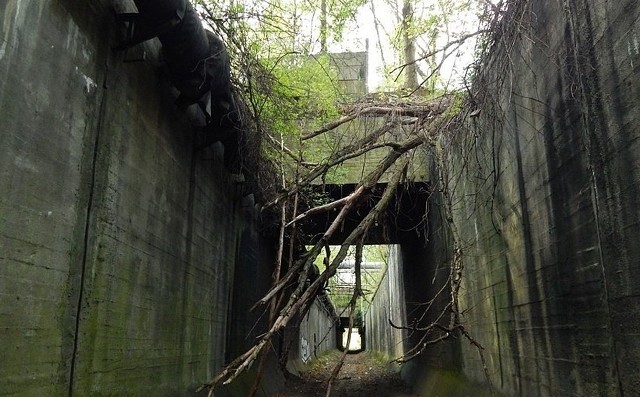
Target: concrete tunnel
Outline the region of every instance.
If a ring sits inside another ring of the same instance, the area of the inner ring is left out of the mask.
[[[387,327],[388,314],[393,313],[394,321],[401,325],[407,324],[404,296],[404,290],[415,285],[405,285],[402,275],[406,266],[404,262],[417,263],[418,267],[426,266],[426,258],[422,253],[412,254],[404,260],[402,253],[409,252],[402,246],[409,245],[419,245],[426,249],[430,227],[426,215],[429,211],[429,198],[433,193],[429,183],[423,182],[414,182],[399,187],[391,202],[387,211],[381,216],[375,226],[370,229],[364,242],[368,246],[374,245],[388,247],[388,255],[384,259],[386,263],[364,261],[361,266],[364,271],[371,270],[379,272],[381,276],[379,292],[373,285],[372,298],[386,300],[379,314],[380,318],[370,317],[365,323],[371,323],[371,330],[362,324],[356,327],[357,337],[362,339],[361,347],[355,350],[366,350],[367,340],[371,339],[372,346],[390,346],[389,357],[395,351],[403,351],[403,338],[391,333],[370,333],[382,327]],[[339,244],[360,222],[376,202],[377,198],[375,193],[360,210],[350,215],[345,219],[343,227],[333,237],[328,244]],[[331,224],[336,213],[309,217],[299,226],[304,236],[319,236]],[[335,334],[336,346],[341,350],[346,348],[343,342],[343,334],[349,326],[348,316],[340,310],[345,308],[334,307],[328,311],[337,318],[331,328]],[[331,200],[337,200],[347,196],[355,190],[356,184],[326,184],[318,187]],[[354,265],[352,258],[340,264],[338,271],[352,269]],[[386,183],[380,183],[373,189],[378,195],[384,190]],[[346,284],[355,282],[352,274]],[[305,243],[315,243],[313,237]],[[314,330],[317,339],[318,330]]]
[[[225,158],[235,141],[214,144],[193,131],[211,125],[211,104],[188,108],[185,116],[175,111],[180,89],[159,68],[160,43],[155,39],[142,43],[148,61],[131,64],[112,52],[119,31],[113,17],[114,11],[135,12],[134,2],[126,0],[9,0],[0,3],[0,329],[0,396],[188,396],[259,337],[260,316],[248,310],[269,288],[274,246],[256,208],[257,196],[252,165],[242,164],[245,182]],[[464,276],[459,298],[465,326],[483,351],[458,334],[434,346],[424,340],[425,352],[401,368],[403,378],[423,394],[456,397],[491,393],[507,396],[640,396],[640,309],[640,244],[638,123],[640,4],[634,0],[613,2],[518,2],[501,16],[510,28],[502,30],[484,67],[476,102],[478,112],[461,125],[448,160],[456,179],[454,221],[464,242]],[[432,302],[434,308],[448,303],[432,299],[448,275],[451,252],[451,231],[442,210],[443,198],[436,190],[419,215],[427,219],[423,233],[391,228],[371,238],[394,247],[395,272],[388,272],[366,321],[366,349],[391,355],[396,347],[420,344],[420,332],[405,334],[386,325],[395,309],[418,331],[422,323],[411,320]],[[316,302],[298,328],[285,335],[297,343],[290,361],[296,366],[319,350],[328,315],[325,306]],[[271,364],[259,393],[273,397],[282,385],[282,374]],[[253,382],[251,370],[235,384],[218,392],[220,396],[242,396]],[[437,310],[421,318],[428,324]]]
[[[433,244],[446,228],[436,205],[431,202],[435,196],[429,183],[419,182],[400,186],[387,211],[366,238],[365,244],[387,247],[386,263],[382,266],[364,261],[362,266],[365,270],[369,267],[378,268],[382,276],[371,295],[371,305],[363,315],[362,322],[354,325],[353,331],[359,342],[356,346],[346,346],[346,334],[349,327],[348,315],[340,307],[319,305],[320,309],[311,311],[303,321],[298,333],[300,354],[292,354],[293,370],[297,370],[296,361],[301,360],[305,363],[320,356],[324,351],[335,348],[356,353],[364,351],[374,352],[389,361],[411,354],[413,348],[422,341],[418,331],[411,332],[411,327],[419,328],[437,320],[450,296],[446,293],[450,270],[444,266],[439,268],[433,263],[441,263],[451,256],[450,248]],[[342,230],[334,236],[334,242],[339,242],[355,228],[370,209],[375,205],[376,200],[373,196],[362,210],[350,215],[345,222]],[[301,225],[304,235],[319,236],[335,217],[336,213],[312,217]],[[355,184],[327,185],[319,187],[333,200],[345,197],[355,189]],[[419,365],[414,362],[404,365],[403,370],[406,381],[415,382]],[[344,262],[338,269],[353,269],[353,259]],[[444,366],[450,358],[443,354],[436,359]],[[383,192],[385,184],[380,184],[373,191]],[[426,305],[432,299],[436,300],[429,310],[425,310]],[[397,326],[405,329],[390,327],[390,322]],[[320,296],[319,301],[327,300],[326,296]]]

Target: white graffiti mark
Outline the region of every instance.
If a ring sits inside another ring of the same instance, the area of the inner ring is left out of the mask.
[[[94,80],[87,76],[83,74],[83,76],[85,80],[85,88],[88,95],[93,89],[94,89],[98,86],[97,85],[94,81]]]
[[[304,337],[302,337],[300,343],[300,355],[303,362],[306,363],[308,362],[311,356],[311,355],[308,342]]]
[[[632,37],[627,41],[627,52],[629,56],[629,60],[632,69],[635,68],[634,58],[636,58],[639,54],[640,56],[640,41],[638,40],[638,36],[634,33]]]
[[[80,74],[84,81],[85,90],[87,94],[89,94],[98,87],[95,81],[90,77],[86,75],[79,71],[78,67],[76,66],[75,71],[76,69],[76,73]]]

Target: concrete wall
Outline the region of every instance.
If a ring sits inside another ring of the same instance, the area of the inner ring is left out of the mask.
[[[427,210],[425,214],[428,235],[426,239],[419,237],[414,233],[405,235],[401,247],[403,267],[405,304],[407,315],[406,324],[416,330],[408,330],[404,343],[407,361],[401,365],[401,373],[403,380],[422,396],[455,397],[469,396],[482,397],[498,397],[502,395],[486,385],[484,379],[474,379],[464,373],[464,360],[462,348],[470,343],[459,332],[455,332],[448,339],[439,340],[445,334],[442,329],[436,327],[430,328],[433,323],[449,329],[451,321],[450,311],[451,295],[450,280],[451,270],[449,265],[453,255],[452,237],[443,203],[443,195],[437,189],[431,193]],[[464,318],[465,326],[475,335],[475,328]],[[437,171],[431,166],[430,175],[437,175]],[[473,350],[469,350],[469,358],[475,358]],[[462,226],[466,228],[470,226],[463,222]],[[471,310],[465,306],[463,310]]]
[[[405,338],[408,332],[388,326],[390,321],[399,326],[406,326],[406,318],[403,269],[403,260],[400,247],[396,245],[391,245],[389,253],[387,270],[373,298],[369,309],[364,316],[366,337],[366,350],[380,355],[386,360],[392,360],[403,355],[405,351]]]
[[[0,174],[0,396],[149,396],[191,395],[194,388],[222,366],[232,339],[228,330],[253,318],[230,318],[229,308],[246,306],[246,296],[234,294],[234,270],[248,254],[246,247],[255,247],[255,266],[270,266],[269,251],[257,235],[252,203],[234,194],[237,187],[221,164],[221,151],[194,154],[190,118],[176,113],[173,103],[175,92],[164,79],[156,60],[157,44],[145,46],[151,61],[140,63],[122,63],[122,56],[109,51],[115,43],[115,28],[111,1],[39,0],[6,0],[0,4]],[[257,271],[252,287],[257,295],[269,280]]]
[[[288,368],[291,372],[296,373],[305,369],[305,365],[316,359],[324,353],[337,347],[336,330],[338,325],[337,320],[326,305],[318,299],[315,299],[309,310],[300,323],[298,329],[287,329],[287,343],[290,343]]]
[[[508,396],[640,396],[640,338],[640,286],[639,257],[640,213],[638,209],[640,152],[638,136],[640,85],[640,3],[634,0],[608,1],[557,1],[524,3],[514,11],[524,19],[506,24],[491,58],[484,63],[484,79],[477,88],[481,118],[469,120],[469,129],[458,133],[451,144],[450,173],[456,206],[454,218],[463,236],[465,269],[461,300],[465,323],[473,336],[484,346],[487,368],[495,387]],[[458,346],[461,362],[455,366],[471,380],[486,382],[477,349],[461,339]]]

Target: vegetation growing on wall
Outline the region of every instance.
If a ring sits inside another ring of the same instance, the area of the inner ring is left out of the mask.
[[[468,12],[475,6],[484,25],[472,31],[452,32],[453,10],[444,2],[439,2],[440,15],[434,7],[427,18],[414,18],[413,10],[423,4],[413,0],[405,0],[402,7],[397,7],[397,31],[404,35],[403,48],[399,48],[396,66],[388,69],[405,74],[404,91],[394,95],[372,95],[348,104],[335,85],[335,74],[325,52],[331,37],[340,38],[349,20],[354,20],[360,2],[347,3],[342,11],[331,14],[331,2],[318,4],[282,0],[250,5],[200,2],[205,18],[216,32],[226,39],[233,60],[235,84],[248,106],[248,117],[265,138],[261,153],[273,162],[280,173],[280,185],[263,205],[263,211],[278,214],[280,221],[278,260],[273,277],[273,289],[256,304],[269,312],[270,327],[252,348],[232,362],[219,374],[203,386],[212,392],[217,384],[230,382],[240,373],[261,357],[271,342],[285,327],[295,324],[351,251],[355,250],[355,287],[348,303],[352,325],[357,301],[363,297],[361,269],[363,247],[367,233],[380,218],[405,176],[412,154],[418,149],[432,154],[440,178],[435,192],[442,196],[443,210],[452,235],[450,274],[446,284],[441,286],[439,294],[449,294],[448,303],[438,309],[427,303],[427,310],[440,310],[436,321],[423,327],[406,324],[394,325],[423,335],[419,343],[397,361],[404,362],[422,353],[427,347],[456,335],[463,335],[482,352],[482,346],[471,335],[461,320],[458,296],[464,270],[464,247],[454,221],[451,182],[456,176],[448,174],[448,154],[453,137],[464,117],[478,115],[473,93],[468,87],[465,104],[442,83],[441,65],[467,40],[485,33],[479,44],[487,49],[498,37],[496,33],[512,2],[495,5],[489,1],[463,2],[458,11]],[[319,200],[308,193],[310,184],[324,179],[347,159],[356,158],[376,149],[388,150],[376,168],[362,176],[353,193],[337,201]],[[342,242],[337,252],[329,250],[329,243],[348,215],[369,200],[375,200],[372,208]],[[379,127],[347,142],[341,140],[335,129],[364,116],[381,118]],[[335,213],[332,223],[319,237],[302,236],[296,225],[310,216],[330,212]],[[318,256],[326,267],[310,284],[308,280]],[[312,244],[306,253],[297,256],[296,240]],[[314,24],[314,12],[320,13],[318,31],[304,31]],[[383,175],[388,180],[382,192],[374,191]],[[336,31],[328,30],[327,18],[339,21]],[[394,133],[402,125],[405,134]],[[419,38],[427,39],[424,49]],[[376,25],[376,35],[384,26]],[[338,364],[332,380],[341,368]]]

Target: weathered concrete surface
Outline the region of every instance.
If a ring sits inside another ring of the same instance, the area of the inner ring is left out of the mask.
[[[465,272],[461,298],[464,321],[474,338],[484,346],[487,368],[495,387],[508,396],[640,396],[640,341],[637,334],[640,327],[640,246],[636,243],[640,230],[640,214],[638,210],[640,149],[638,145],[640,42],[640,3],[634,0],[613,2],[573,0],[569,1],[525,2],[516,11],[525,19],[508,24],[492,57],[485,65],[485,80],[477,91],[485,95],[478,99],[482,112],[480,119],[469,121],[470,131],[461,131],[455,139],[449,163],[456,211],[453,215],[463,238]],[[477,349],[460,339],[460,362],[453,367],[475,381],[486,382]],[[430,266],[446,263],[446,256]]]
[[[405,339],[407,335],[407,331],[390,327],[389,320],[399,326],[404,326],[407,322],[405,303],[403,267],[405,267],[400,247],[396,245],[392,245],[389,252],[387,270],[372,300],[371,305],[364,317],[366,336],[366,350],[378,354],[386,360],[391,360],[401,357],[405,352]]]
[[[237,187],[221,164],[221,152],[193,154],[192,129],[186,116],[177,114],[172,103],[176,94],[159,71],[154,43],[146,45],[151,62],[127,64],[109,50],[115,43],[112,2],[10,0],[0,3],[0,179],[0,357],[0,394],[4,396],[149,396],[191,395],[196,386],[213,375],[230,355],[231,329],[240,329],[255,318],[230,318],[229,307],[246,307],[249,296],[235,293],[236,270],[250,254],[258,270],[252,274],[252,292],[259,294],[269,282],[270,251],[258,234],[252,203],[234,194]]]
[[[336,348],[337,344],[336,334],[337,318],[323,302],[316,298],[307,313],[300,322],[299,328],[285,331],[292,334],[287,338],[291,343],[289,350],[287,368],[294,374],[305,370],[306,365],[326,352]]]
[[[3,153],[0,158],[0,254],[2,264],[0,268],[0,354],[3,358],[0,367],[0,389],[4,395],[64,395],[68,393],[73,353],[80,277],[82,272],[88,208],[90,200],[94,150],[99,124],[100,105],[105,94],[101,88],[105,75],[104,65],[107,47],[94,45],[99,30],[110,30],[96,19],[94,27],[87,31],[74,22],[62,6],[40,1],[11,1],[1,3],[0,56],[0,131]]]
[[[405,355],[409,361],[401,365],[402,378],[405,382],[412,385],[414,390],[424,396],[457,397],[465,396],[486,397],[499,397],[500,393],[492,393],[489,387],[466,376],[462,370],[463,360],[461,346],[467,343],[458,332],[452,334],[448,339],[436,341],[445,334],[442,329],[436,328],[426,331],[433,324],[438,324],[446,328],[450,327],[450,312],[449,307],[451,300],[450,275],[451,270],[449,266],[452,256],[451,235],[443,208],[442,195],[435,190],[431,196],[428,210],[425,215],[428,228],[428,237],[423,239],[415,235],[406,237],[401,246],[404,280],[404,292],[407,317],[405,325],[416,330],[407,330],[404,345]],[[436,170],[431,170],[431,175],[436,175]]]

